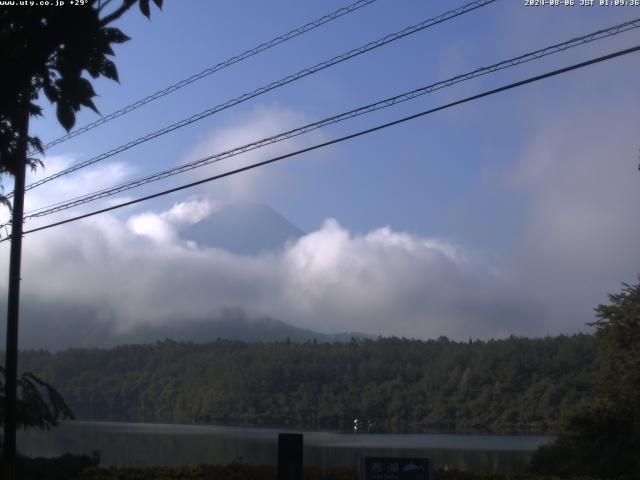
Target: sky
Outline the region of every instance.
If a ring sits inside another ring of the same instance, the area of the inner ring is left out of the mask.
[[[501,338],[510,335],[540,336],[589,331],[594,309],[625,282],[634,283],[640,270],[640,193],[639,150],[640,54],[634,54],[456,107],[237,176],[24,237],[23,296],[51,306],[75,304],[98,311],[97,317],[117,330],[190,318],[213,317],[225,308],[240,308],[252,315],[274,317],[293,325],[323,332],[351,331],[412,337]],[[70,198],[246,143],[515,56],[639,17],[640,9],[631,7],[526,7],[522,1],[499,1],[289,84],[27,193],[26,210]],[[343,1],[195,1],[167,1],[162,12],[154,8],[150,21],[134,10],[117,24],[132,40],[115,48],[120,81],[96,80],[97,108],[106,114],[347,4]],[[47,151],[45,169],[31,174],[32,181],[342,53],[464,4],[460,1],[379,0],[370,5],[222,71]],[[27,229],[174,186],[345,135],[534,75],[640,43],[639,29],[435,92],[413,101],[326,128],[114,197],[25,224]],[[252,256],[195,246],[180,239],[179,231],[227,203],[268,204],[307,234],[277,251]],[[45,117],[31,121],[30,131],[46,142],[65,134],[45,99]],[[94,112],[82,111],[77,127],[99,118]],[[8,244],[0,244],[0,268],[7,269]],[[6,292],[6,274],[0,282]]]

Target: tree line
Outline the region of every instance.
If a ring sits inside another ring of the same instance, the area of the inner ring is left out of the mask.
[[[596,478],[609,478],[619,480],[637,480],[640,476],[640,275],[635,285],[623,284],[623,288],[619,293],[609,294],[609,303],[600,305],[595,308],[597,320],[593,323],[600,362],[593,395],[586,404],[580,405],[563,420],[558,436],[552,444],[541,447],[532,458],[533,471],[544,474],[557,474],[564,477],[580,475]]]
[[[393,338],[333,343],[306,342],[252,343],[224,340],[203,344],[164,341],[153,344],[120,346],[112,349],[70,349],[58,352],[26,351],[21,353],[20,366],[56,386],[78,419],[146,422],[203,423],[331,429],[352,429],[356,418],[361,429],[378,432],[454,432],[551,434],[557,431],[562,419],[588,401],[593,391],[598,365],[594,336],[582,334],[534,339],[513,337],[502,340],[455,342],[444,337],[427,341]]]

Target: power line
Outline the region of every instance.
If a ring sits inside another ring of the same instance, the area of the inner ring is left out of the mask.
[[[448,11],[438,16],[434,17],[372,42],[288,76],[199,113],[156,131],[140,137],[100,155],[79,163],[26,186],[25,190],[30,190],[64,175],[71,173],[87,166],[98,162],[165,134],[183,127],[260,95],[357,56],[440,23],[444,22],[492,3],[497,0],[476,0],[456,9]],[[11,197],[12,193],[6,196]]]
[[[446,109],[535,82],[562,74],[608,60],[640,51],[640,45],[565,67],[509,84],[446,104],[367,129],[299,150],[203,179],[166,190],[133,200],[39,227],[23,232],[23,234],[28,234],[62,225],[159,197],[243,172],[267,165],[288,158],[368,134]],[[12,237],[10,236],[0,241],[4,242]]]
[[[304,134],[316,129],[408,101],[440,89],[445,88],[470,79],[515,66],[591,42],[605,38],[636,28],[640,27],[640,18],[581,36],[481,68],[423,87],[352,110],[291,130],[213,155],[202,158],[185,164],[111,187],[38,208],[28,212],[25,219],[41,217],[91,202],[148,184],[175,175],[221,161],[225,159],[275,143]]]
[[[126,114],[146,104],[161,98],[214,73],[294,38],[377,1],[378,0],[359,0],[349,5],[341,8],[280,36],[274,38],[242,53],[217,64],[209,67],[196,74],[190,76],[135,102],[50,142],[44,145],[45,150],[68,140],[110,121]]]

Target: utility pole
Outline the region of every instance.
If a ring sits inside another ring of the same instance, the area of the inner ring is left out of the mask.
[[[17,167],[15,173],[15,181],[11,225],[12,223],[9,272],[5,369],[6,370],[4,400],[4,433],[3,437],[5,472],[5,479],[10,480],[16,480],[16,427],[17,399],[17,368],[20,282],[24,203],[26,165],[27,161],[27,143],[29,115],[25,106],[19,133],[17,149]]]

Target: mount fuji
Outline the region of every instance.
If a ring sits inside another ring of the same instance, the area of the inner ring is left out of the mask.
[[[195,242],[199,247],[211,247],[220,248],[239,255],[254,255],[283,248],[288,241],[295,240],[302,236],[304,232],[271,207],[261,204],[237,203],[231,203],[223,206],[202,220],[190,226],[179,233],[182,239]]]

